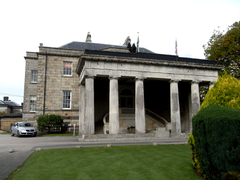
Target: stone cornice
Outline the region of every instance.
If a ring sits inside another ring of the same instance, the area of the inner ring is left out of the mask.
[[[30,59],[38,60],[38,57],[33,57],[25,56],[25,58],[24,56],[25,60]]]
[[[203,64],[188,62],[189,63],[177,61],[162,60],[158,60],[139,58],[133,58],[110,56],[92,55],[82,55],[81,57],[81,61],[89,60],[90,61],[103,61],[123,63],[135,63],[140,64],[157,65],[166,66],[185,67],[196,68],[205,69],[209,69],[218,70],[222,69],[222,66],[218,66],[209,64]]]
[[[59,53],[45,52],[39,52],[36,54],[41,55],[46,55],[55,56],[70,57],[75,57],[79,58],[80,57],[82,53],[77,54],[67,53]]]

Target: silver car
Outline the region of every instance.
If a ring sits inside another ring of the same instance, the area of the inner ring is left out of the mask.
[[[28,135],[29,137],[29,135],[32,136],[36,136],[37,134],[37,130],[31,123],[27,122],[16,122],[16,124],[15,122],[11,128],[11,134],[12,136],[16,135],[17,137],[25,135],[24,136]]]

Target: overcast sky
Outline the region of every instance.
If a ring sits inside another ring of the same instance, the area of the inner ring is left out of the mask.
[[[132,43],[136,43],[137,39],[137,33],[139,31],[140,47],[144,47],[156,53],[174,55],[175,51],[175,39],[177,39],[179,56],[205,59],[202,46],[207,43],[213,33],[214,29],[225,30],[235,22],[240,20],[240,0],[136,0],[67,0],[43,0],[39,1],[33,0],[6,0],[0,2],[0,15],[1,19],[0,38],[1,61],[0,70],[0,99],[2,100],[4,96],[9,96],[10,99],[20,104],[23,100],[24,91],[25,59],[26,51],[38,52],[39,43],[49,47],[59,47],[73,41],[80,41],[85,42],[87,34],[90,31],[92,38],[92,42],[107,44],[122,45],[127,36],[130,36]]]

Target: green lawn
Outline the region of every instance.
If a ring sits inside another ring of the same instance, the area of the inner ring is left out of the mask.
[[[14,180],[24,180],[28,179],[35,180],[69,180],[84,179],[100,180],[127,179],[131,180],[135,179],[140,180],[152,180],[156,179],[161,180],[199,180],[203,179],[194,174],[193,167],[191,163],[191,151],[189,145],[162,145],[154,146],[146,145],[144,146],[127,146],[105,147],[76,148],[66,149],[55,149],[43,150],[34,152],[14,178]]]
[[[11,132],[0,132],[0,134],[11,134]]]

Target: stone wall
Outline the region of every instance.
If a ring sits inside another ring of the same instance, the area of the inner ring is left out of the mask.
[[[25,77],[24,97],[23,114],[23,121],[29,121],[36,125],[36,120],[39,115],[46,114],[57,114],[61,115],[65,118],[64,121],[69,123],[74,124],[78,123],[79,115],[79,99],[78,80],[78,76],[75,72],[79,57],[84,51],[73,50],[69,50],[57,48],[39,47],[39,53],[27,52],[26,60]],[[62,90],[71,90],[71,109],[62,109]],[[63,73],[63,61],[73,62],[72,76],[64,76]],[[36,107],[36,112],[30,112],[30,96],[37,96]],[[31,70],[38,70],[38,79],[37,83],[31,83]],[[46,88],[45,109],[44,106],[44,98],[45,76],[45,68],[47,68],[46,75]],[[47,58],[47,67],[46,65],[46,60]]]
[[[23,112],[23,121],[27,121],[34,120],[35,118],[35,113],[31,112],[30,111],[30,96],[37,96],[37,83],[32,83],[31,80],[31,71],[34,70],[38,70],[38,64],[37,55],[36,53],[28,52],[27,51],[27,55],[25,58],[26,63],[25,68],[25,78],[24,91],[24,95]],[[40,76],[38,72],[38,77]]]
[[[20,118],[9,118],[1,119],[1,130],[8,131],[8,132],[11,131],[11,125],[15,123],[16,122],[21,122],[22,120],[21,116]]]
[[[63,116],[67,122],[74,120],[78,120],[79,114],[79,101],[78,76],[75,72],[76,67],[78,62],[79,57],[71,57],[52,55],[39,55],[38,62],[38,69],[39,77],[38,75],[37,94],[37,106],[36,117],[44,113],[44,97],[45,75],[45,67],[46,59],[47,57],[46,87],[45,110],[45,114],[58,114]],[[63,90],[67,90],[71,91],[71,109],[62,109],[62,96]],[[63,76],[63,64],[65,61],[72,62],[72,76]]]
[[[10,108],[6,107],[0,107],[0,111],[1,113],[10,114],[11,113]]]

